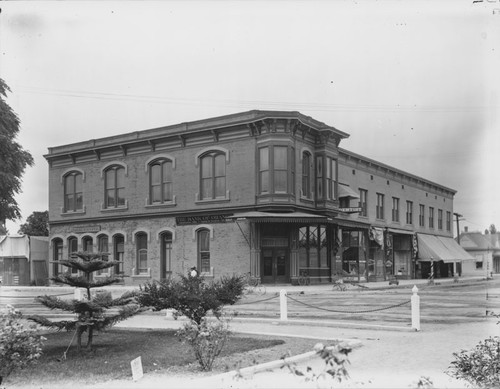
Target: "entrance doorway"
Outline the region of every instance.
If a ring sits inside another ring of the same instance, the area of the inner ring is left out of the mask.
[[[262,248],[262,283],[288,283],[288,263],[287,248]]]

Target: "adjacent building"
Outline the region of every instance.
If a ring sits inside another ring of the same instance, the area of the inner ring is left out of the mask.
[[[120,265],[109,270],[123,275],[126,283],[133,284],[164,279],[195,266],[207,279],[229,274],[251,274],[266,283],[296,283],[300,274],[305,273],[316,283],[330,282],[336,275],[359,281],[386,280],[393,277],[410,278],[448,277],[460,272],[462,261],[472,258],[453,241],[452,224],[454,190],[338,147],[349,134],[297,112],[255,111],[246,112],[49,148],[46,158],[49,165],[50,275],[64,271],[57,262],[80,250],[108,252],[110,258],[120,261]]]
[[[483,234],[480,232],[469,232],[466,227],[466,230],[460,234],[460,244],[474,259],[472,262],[468,263],[468,268],[466,269],[468,273],[489,278],[493,277],[494,274],[500,274],[500,233],[488,234]]]

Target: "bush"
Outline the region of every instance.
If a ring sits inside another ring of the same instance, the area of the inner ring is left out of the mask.
[[[483,388],[487,388],[500,387],[500,337],[490,337],[481,342],[472,350],[463,350],[459,353],[453,353],[455,360],[451,362],[451,365],[448,370],[448,374],[456,378],[464,380],[474,387]]]
[[[42,345],[45,338],[37,334],[36,329],[32,326],[26,327],[22,322],[22,315],[19,311],[8,305],[6,311],[0,313],[0,383],[15,370],[25,368],[31,364],[36,362],[42,353]]]
[[[229,329],[228,320],[223,318],[209,323],[205,317],[199,325],[193,321],[189,321],[175,334],[180,337],[182,342],[190,344],[194,351],[197,360],[204,371],[210,371],[215,359],[221,352],[227,340],[230,333]]]

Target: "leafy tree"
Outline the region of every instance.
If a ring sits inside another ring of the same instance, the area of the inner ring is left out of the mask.
[[[489,228],[489,232],[492,234],[496,234],[497,232],[497,230],[494,224],[491,224]]]
[[[233,305],[242,297],[245,285],[242,277],[236,275],[223,277],[219,280],[209,283],[205,282],[204,278],[198,276],[194,277],[181,275],[179,280],[175,279],[170,279],[163,282],[157,282],[147,283],[141,287],[141,291],[138,296],[138,301],[142,307],[151,307],[156,311],[163,309],[175,309],[177,317],[183,315],[200,325],[210,310],[218,319],[221,315],[222,311],[224,305]]]
[[[21,218],[21,213],[15,197],[21,190],[21,178],[27,166],[32,166],[34,161],[30,153],[22,148],[22,146],[15,140],[19,132],[20,126],[20,121],[18,117],[5,100],[10,89],[3,79],[0,78],[0,225],[7,220],[15,220]]]
[[[54,296],[39,296],[36,300],[48,308],[61,310],[74,313],[78,316],[73,320],[52,321],[42,316],[30,316],[29,319],[45,327],[61,330],[76,331],[78,352],[81,350],[81,339],[84,332],[88,333],[87,349],[91,351],[94,331],[104,330],[119,322],[139,313],[143,310],[135,301],[136,292],[127,292],[114,300],[109,292],[91,294],[91,289],[104,287],[121,281],[120,277],[109,276],[99,280],[93,280],[92,273],[116,266],[120,262],[107,260],[108,253],[76,252],[71,259],[57,261],[63,266],[80,271],[83,275],[74,274],[67,272],[52,278],[54,282],[86,289],[86,297],[82,300],[64,300]]]
[[[48,221],[48,211],[39,212],[35,211],[27,218],[26,222],[20,226],[19,234],[20,233],[32,236],[49,236]]]

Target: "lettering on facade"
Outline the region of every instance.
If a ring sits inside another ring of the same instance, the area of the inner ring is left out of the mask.
[[[226,218],[231,215],[203,215],[201,216],[178,217],[176,217],[176,224],[179,225],[195,224],[212,223],[223,223],[227,221]]]
[[[340,213],[341,212],[348,213],[357,213],[361,212],[362,208],[358,207],[352,207],[350,208],[339,208]]]
[[[76,226],[73,228],[73,232],[76,233],[95,233],[100,231],[101,230],[101,226],[99,225],[92,225],[88,226]]]

